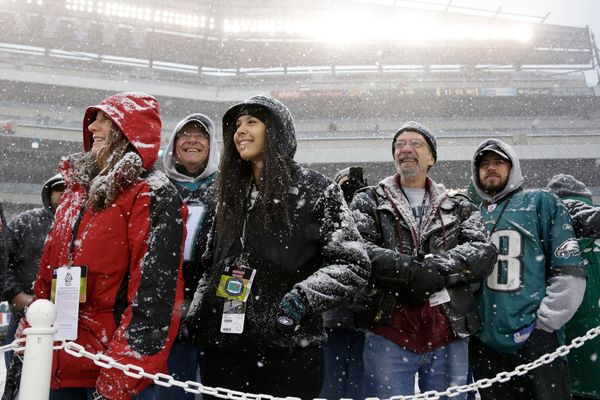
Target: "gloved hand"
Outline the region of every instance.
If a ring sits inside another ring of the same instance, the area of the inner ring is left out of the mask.
[[[99,393],[97,392],[99,391],[95,390],[94,391],[92,395],[92,400],[108,400],[108,399]]]
[[[452,268],[446,263],[444,261],[441,257],[435,256],[427,256],[421,263],[425,268],[438,270],[436,271],[443,276],[445,276],[454,272]]]
[[[408,286],[409,294],[402,297],[412,305],[419,305],[426,301],[431,295],[445,287],[445,281],[434,266],[430,265],[431,262],[421,262],[414,260],[412,260],[409,266],[410,273]]]
[[[279,313],[277,317],[277,329],[283,333],[291,333],[297,330],[302,317],[307,314],[308,310],[307,301],[298,290],[293,289],[284,296],[279,305]]]
[[[451,287],[460,284],[468,283],[468,277],[470,273],[464,264],[457,263],[440,256],[428,256],[422,263],[426,268],[435,269],[444,278],[446,287]]]

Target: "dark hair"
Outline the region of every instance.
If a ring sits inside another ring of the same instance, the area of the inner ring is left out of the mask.
[[[252,178],[252,166],[250,161],[242,160],[232,139],[237,129],[235,122],[224,127],[223,154],[221,158],[219,175],[216,182],[217,194],[217,201],[216,230],[221,231],[234,229],[241,230],[245,218],[247,195]],[[294,162],[287,152],[281,150],[281,141],[285,136],[280,133],[284,128],[280,121],[269,110],[261,120],[266,127],[263,155],[262,185],[259,189],[260,195],[257,201],[263,203],[265,210],[265,222],[268,226],[274,221],[283,221],[289,225],[289,216],[287,212],[287,201]],[[233,216],[233,221],[225,221],[225,216]]]

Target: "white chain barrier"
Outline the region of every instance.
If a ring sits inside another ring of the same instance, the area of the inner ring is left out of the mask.
[[[157,385],[168,387],[179,387],[187,392],[195,394],[204,394],[224,399],[243,400],[278,400],[282,399],[293,400],[298,398],[288,397],[283,398],[265,394],[255,394],[241,392],[219,387],[213,388],[194,381],[178,381],[170,375],[162,373],[151,374],[145,371],[142,367],[131,364],[121,364],[110,357],[100,353],[96,354],[86,351],[84,347],[74,342],[63,342],[59,345],[46,347],[51,350],[64,349],[66,353],[78,358],[84,357],[89,359],[101,368],[110,369],[115,368],[121,371],[127,376],[139,379],[145,378],[151,380]],[[498,382],[506,382],[516,376],[521,376],[538,367],[550,363],[559,357],[567,355],[571,349],[580,347],[586,342],[600,335],[600,325],[587,331],[585,335],[573,339],[570,344],[558,347],[554,352],[546,354],[529,363],[520,365],[510,372],[502,372],[491,378],[485,378],[466,385],[448,387],[444,392],[429,391],[413,395],[404,395],[392,396],[388,400],[415,400],[426,399],[430,400],[439,399],[444,396],[453,397],[478,389],[487,388]],[[29,337],[25,339],[18,339],[8,345],[0,347],[0,354],[6,351],[13,351],[17,352],[25,350],[24,367],[29,353],[27,348],[20,345],[27,340],[27,346],[29,346]],[[39,380],[43,377],[38,369],[32,376],[37,384],[24,384],[26,373],[24,369],[21,384],[21,389],[28,386],[39,386]],[[36,342],[40,340],[38,327],[36,332],[23,331],[30,336],[36,336]],[[21,399],[27,399],[21,391]],[[51,355],[47,368],[51,366]],[[48,369],[47,380],[51,377]],[[44,329],[54,331],[53,327]],[[366,400],[378,399],[371,397]]]
[[[0,354],[11,351],[16,352],[20,352],[25,350],[25,346],[20,345],[24,342],[25,344],[26,338],[15,339],[12,343],[2,346],[0,346]]]

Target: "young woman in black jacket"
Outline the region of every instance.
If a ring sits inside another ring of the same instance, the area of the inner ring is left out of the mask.
[[[295,129],[290,111],[280,102],[270,97],[255,96],[230,108],[223,117],[224,143],[217,188],[218,196],[216,219],[204,259],[206,271],[198,286],[183,332],[191,337],[204,349],[203,384],[214,387],[224,387],[238,391],[305,398],[317,398],[322,382],[322,357],[320,345],[325,338],[320,314],[346,300],[367,282],[370,265],[358,232],[338,186],[321,174],[298,166],[293,159],[296,149]]]

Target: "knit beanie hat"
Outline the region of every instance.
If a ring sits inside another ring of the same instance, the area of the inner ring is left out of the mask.
[[[546,187],[560,197],[578,196],[586,198],[591,201],[592,199],[592,193],[586,186],[584,183],[576,179],[572,175],[564,174],[557,174],[550,179]]]
[[[399,129],[395,134],[393,138],[392,147],[392,154],[394,151],[394,145],[398,136],[406,131],[413,131],[418,133],[422,135],[426,141],[432,153],[434,161],[435,163],[437,160],[437,141],[435,137],[429,129],[423,125],[417,122],[413,121],[409,121],[402,125]]]

